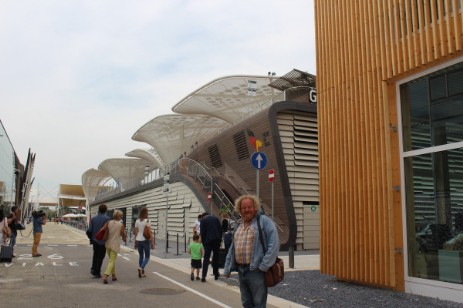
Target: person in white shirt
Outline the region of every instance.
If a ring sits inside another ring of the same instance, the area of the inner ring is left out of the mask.
[[[193,228],[193,234],[201,235],[200,234],[200,222],[202,218],[202,214],[199,214],[198,217],[197,221],[195,221]]]
[[[135,223],[134,233],[135,235],[135,248],[138,249],[139,257],[139,263],[138,274],[139,278],[146,277],[145,272],[145,268],[150,258],[150,249],[154,250],[155,245],[155,241],[148,218],[148,210],[145,206],[140,210],[139,217]],[[145,226],[149,229],[149,238],[146,238],[144,234]]]

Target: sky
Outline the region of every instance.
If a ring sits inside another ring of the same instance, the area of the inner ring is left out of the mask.
[[[0,0],[0,119],[21,162],[25,165],[29,148],[36,155],[32,198],[56,202],[60,183],[81,185],[82,174],[109,158],[121,158],[134,149],[149,149],[151,145],[131,140],[133,134],[146,123],[157,116],[172,113],[171,108],[182,99],[205,84],[219,77],[238,74],[259,75],[266,76],[270,71],[282,76],[295,68],[316,75],[314,12],[314,0],[155,0],[124,1],[120,0],[16,0]]]

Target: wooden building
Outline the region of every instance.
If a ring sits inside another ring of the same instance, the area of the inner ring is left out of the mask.
[[[463,23],[462,0],[315,0],[319,137],[321,240],[321,272],[336,275],[338,279],[463,302],[463,246],[462,242],[463,184]]]

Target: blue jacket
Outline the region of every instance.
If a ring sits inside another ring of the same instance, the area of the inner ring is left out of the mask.
[[[45,223],[43,218],[41,217],[33,217],[33,233],[43,233],[43,230],[42,225],[46,224]]]
[[[98,213],[97,215],[92,218],[88,229],[86,233],[89,238],[90,239],[94,242],[100,245],[104,245],[105,241],[101,240],[101,241],[96,239],[96,235],[101,228],[103,227],[106,222],[110,220],[110,218],[104,214],[102,213]]]
[[[258,269],[265,272],[274,264],[276,259],[278,256],[280,246],[278,232],[274,223],[271,219],[264,215],[260,215],[258,214],[252,222],[252,226],[254,230],[254,235],[253,252],[251,258],[250,271]],[[229,275],[231,271],[236,271],[234,242],[233,240],[227,255],[224,267],[224,275]],[[259,219],[264,237],[264,243],[267,251],[264,253],[259,237],[259,232],[257,224],[257,219]]]

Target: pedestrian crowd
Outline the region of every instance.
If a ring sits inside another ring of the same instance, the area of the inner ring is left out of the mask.
[[[21,211],[17,206],[13,206],[10,208],[10,212],[6,217],[4,206],[0,207],[0,231],[0,243],[1,247],[0,254],[0,262],[11,262],[11,259],[17,257],[14,253],[18,231],[25,230],[24,224],[20,221],[21,217]],[[34,237],[32,248],[32,257],[39,257],[42,255],[37,252],[43,230],[42,227],[47,221],[47,215],[42,211],[32,211],[32,217],[33,227],[31,231]]]
[[[212,274],[217,281],[221,275],[218,268],[223,267],[223,275],[229,278],[232,271],[238,272],[240,294],[243,307],[266,307],[268,290],[264,282],[264,273],[272,266],[276,259],[279,251],[279,239],[275,224],[271,219],[261,213],[261,207],[259,199],[252,195],[245,195],[238,198],[235,202],[235,209],[241,217],[240,223],[234,226],[225,215],[221,220],[217,217],[206,212],[199,215],[193,227],[193,236],[188,248],[188,252],[191,256],[191,268],[190,279],[205,282],[210,264],[212,268]],[[91,220],[86,232],[93,249],[92,264],[89,272],[93,277],[102,279],[104,285],[118,280],[116,268],[118,254],[121,247],[121,240],[127,244],[127,235],[123,221],[123,211],[115,209],[111,218],[107,216],[108,206],[102,203],[98,208],[98,212]],[[155,239],[148,216],[148,208],[142,207],[134,225],[134,234],[135,240],[134,247],[139,253],[137,274],[140,279],[146,277],[145,270],[149,263],[151,252],[155,246]],[[0,211],[0,243],[5,246],[6,239],[10,238],[9,246],[14,247],[17,231],[21,227],[19,223],[20,212],[16,207],[12,207],[11,212],[7,217]],[[38,249],[43,229],[43,225],[47,223],[46,215],[39,211],[32,214],[33,234],[32,257],[41,257]],[[109,259],[103,273],[101,268],[107,254]],[[221,248],[223,240],[225,248]]]

